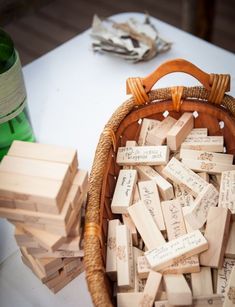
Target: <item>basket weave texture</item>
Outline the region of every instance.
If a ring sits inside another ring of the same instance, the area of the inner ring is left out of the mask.
[[[97,147],[90,177],[90,187],[88,195],[88,203],[86,215],[85,246],[84,244],[85,256],[84,260],[88,286],[93,302],[95,306],[114,306],[113,295],[113,282],[105,275],[105,263],[107,231],[108,220],[118,217],[112,214],[110,207],[112,197],[120,167],[116,163],[116,158],[115,147],[124,146],[127,140],[138,140],[140,128],[139,119],[144,118],[149,118],[163,120],[163,112],[167,110],[171,116],[177,119],[185,112],[189,112],[198,111],[198,116],[195,120],[195,128],[207,127],[210,135],[223,135],[228,153],[235,154],[235,98],[225,94],[220,106],[208,102],[209,92],[203,87],[187,87],[183,89],[181,109],[177,112],[174,108],[171,97],[171,88],[153,90],[148,93],[149,102],[145,104],[137,106],[134,98],[131,98],[121,105],[114,113],[106,125],[102,133]],[[222,130],[218,122],[224,121],[224,127]]]

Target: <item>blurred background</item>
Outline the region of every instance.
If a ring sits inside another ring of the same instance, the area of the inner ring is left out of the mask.
[[[93,15],[97,14],[101,17],[107,17],[114,14],[124,12],[147,12],[152,16],[204,39],[214,44],[235,53],[235,0],[130,0],[23,0],[0,0],[0,26],[4,29],[11,35],[20,54],[23,66],[28,63],[85,30],[91,26]]]

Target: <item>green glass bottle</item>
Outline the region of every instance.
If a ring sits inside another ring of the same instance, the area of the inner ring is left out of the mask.
[[[9,35],[0,29],[0,161],[7,152],[13,140],[30,141],[34,143],[35,139],[28,115],[26,104],[27,100],[25,87],[22,72],[20,60],[17,51],[15,50],[13,42]]]

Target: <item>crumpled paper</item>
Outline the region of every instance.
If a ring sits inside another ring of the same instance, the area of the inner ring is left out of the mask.
[[[94,51],[107,54],[112,54],[121,57],[126,60],[133,61],[131,62],[148,61],[160,53],[168,51],[171,47],[171,43],[164,40],[160,37],[157,30],[151,22],[149,16],[146,16],[143,23],[133,18],[128,19],[125,23],[117,23],[109,19],[105,19],[103,22],[96,14],[93,19],[91,36],[93,40],[92,46]]]

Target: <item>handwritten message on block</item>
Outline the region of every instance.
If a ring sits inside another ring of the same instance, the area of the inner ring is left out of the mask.
[[[229,154],[217,153],[205,151],[195,150],[181,148],[180,153],[180,159],[194,160],[198,160],[206,162],[211,162],[218,163],[227,164],[231,165],[233,162],[233,155]]]
[[[222,268],[218,269],[217,284],[217,288],[216,292],[223,295],[225,294],[229,279],[232,269],[235,265],[235,259],[224,258],[224,260]]]
[[[202,192],[203,188],[208,185],[208,183],[195,173],[182,163],[175,158],[173,157],[169,162],[165,168],[163,170],[164,174],[166,175],[172,180],[179,184],[183,184],[185,188],[189,190],[192,194],[195,197]]]
[[[152,269],[157,270],[163,269],[168,266],[175,263],[184,258],[192,256],[208,249],[208,245],[207,241],[198,229],[196,231],[182,236],[174,240],[170,241],[163,245],[152,250],[145,252],[145,255]]]
[[[220,188],[219,202],[219,206],[222,207],[230,209],[233,215],[235,212],[235,171],[225,171],[227,172],[222,172]]]
[[[189,149],[200,150],[215,152],[223,152],[224,150],[224,140],[223,136],[206,136],[204,137],[187,137],[181,145],[181,148]]]
[[[224,171],[233,170],[235,170],[235,165],[224,164],[216,162],[212,162],[188,159],[182,159],[182,163],[188,167],[192,170],[198,172],[206,172],[209,174],[220,174]]]
[[[122,214],[127,213],[127,209],[132,202],[134,189],[137,179],[137,171],[135,170],[120,170],[118,178],[113,197],[111,205],[111,209],[113,213],[118,213]]]
[[[169,150],[168,146],[135,146],[133,147],[119,147],[118,150],[117,157],[116,161],[118,165],[163,165],[167,163],[169,159]]]
[[[207,219],[207,216],[209,208],[213,206],[215,207],[218,204],[219,194],[215,187],[211,184],[209,184],[209,185],[205,187],[203,191],[198,195],[193,204],[190,208],[189,212],[185,215],[185,218],[190,225],[190,227],[194,230],[201,228],[205,223]]]
[[[187,137],[192,137],[199,136],[197,137],[206,136],[208,135],[208,129],[206,128],[195,128],[191,130]]]
[[[157,120],[152,119],[144,118],[141,125],[141,128],[139,136],[138,143],[141,146],[146,145],[146,137],[148,133],[148,132],[157,127],[158,127],[161,122]]]

